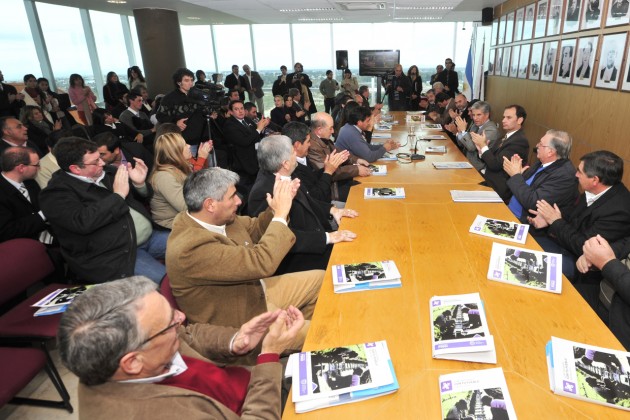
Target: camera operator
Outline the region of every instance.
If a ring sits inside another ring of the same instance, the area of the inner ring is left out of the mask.
[[[189,69],[183,68],[179,68],[174,73],[173,78],[175,89],[163,97],[156,115],[157,119],[160,123],[164,123],[168,122],[175,123],[182,130],[182,134],[187,144],[191,145],[191,154],[196,155],[200,143],[209,140],[209,133],[207,119],[207,106],[198,99],[189,97],[190,90],[193,88],[194,80],[194,74]]]
[[[411,92],[412,85],[410,80],[403,72],[402,65],[398,64],[394,67],[394,74],[383,78],[383,85],[386,89],[386,93],[388,97],[389,111],[405,111],[408,107],[408,98]]]
[[[297,88],[301,96],[300,104],[309,115],[317,111],[310,88],[312,86],[312,82],[307,74],[304,73],[302,64],[298,62],[294,66],[294,73],[287,75],[287,80],[290,84],[289,88]]]

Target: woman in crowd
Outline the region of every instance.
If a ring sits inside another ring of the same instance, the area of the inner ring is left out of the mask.
[[[416,65],[412,65],[408,70],[407,75],[411,81],[412,88],[410,94],[409,104],[410,110],[415,111],[420,109],[419,103],[422,95],[423,86],[422,85],[422,79],[418,68]]]
[[[284,98],[280,95],[275,95],[274,100],[275,108],[271,110],[270,115],[271,121],[276,124],[282,127],[285,124],[291,120],[290,116],[285,110],[284,102]]]
[[[37,80],[35,76],[31,74],[26,74],[23,79],[25,86],[21,92],[24,96],[24,100],[25,104],[30,106],[39,107],[42,111],[44,116],[50,124],[54,123],[54,120],[51,115],[46,108],[47,104],[45,98],[46,98],[42,91],[39,88],[37,84]]]
[[[69,95],[72,102],[77,108],[80,120],[81,119],[85,125],[92,125],[92,112],[97,108],[95,103],[96,97],[89,86],[85,86],[84,78],[78,74],[71,74],[69,82],[70,86],[68,90]]]
[[[104,132],[111,132],[124,141],[134,141],[134,140],[138,133],[131,128],[120,122],[108,111],[102,108],[98,108],[92,113],[93,121],[92,129],[94,136]]]
[[[344,92],[352,96],[356,93],[358,93],[359,86],[356,77],[353,77],[350,69],[345,69],[344,73],[344,77],[340,85]]]
[[[285,94],[283,98],[284,100],[284,106],[283,111],[285,115],[285,123],[291,121],[300,121],[300,117],[304,121],[304,116],[306,112],[302,110],[298,112],[294,106],[294,102],[293,97],[289,94]],[[286,117],[288,114],[288,118]]]
[[[154,193],[150,203],[153,221],[166,229],[171,229],[173,220],[178,213],[186,209],[183,193],[183,187],[186,177],[195,170],[199,170],[204,166],[212,146],[211,142],[204,143],[200,146],[195,164],[191,164],[191,160],[194,161],[190,151],[190,147],[179,133],[166,133],[157,138],[154,147],[155,156],[154,167],[150,180]]]
[[[144,86],[146,89],[147,85],[141,70],[138,66],[133,66],[129,68],[127,73],[130,89],[133,89],[139,86]]]
[[[53,131],[57,131],[62,128],[62,124],[60,120],[58,120],[53,124],[47,120],[39,107],[30,105],[23,106],[21,113],[21,123],[26,126],[28,130],[27,132],[28,140],[34,143],[44,154],[48,152],[48,148],[46,143],[46,139]]]
[[[37,86],[43,96],[44,102],[44,109],[47,110],[55,121],[60,120],[65,128],[69,128],[75,123],[74,120],[70,121],[67,114],[60,108],[60,99],[59,95],[51,90],[48,79],[42,77],[37,80]]]
[[[128,93],[129,91],[124,84],[120,83],[118,75],[112,71],[107,74],[106,83],[103,87],[103,96],[106,103],[106,107],[108,111],[110,111],[119,104],[119,98],[122,93]]]

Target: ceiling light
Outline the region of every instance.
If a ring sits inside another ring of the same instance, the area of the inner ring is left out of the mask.
[[[333,8],[301,8],[297,9],[280,9],[279,11],[283,13],[290,13],[309,12],[326,12],[335,11],[335,9]]]
[[[187,19],[194,20],[201,20],[201,18],[199,17],[193,16],[189,16],[191,17],[187,17]]]
[[[443,18],[444,17],[434,16],[418,16],[416,17],[396,17],[395,20],[442,20]]]
[[[395,9],[398,10],[452,10],[453,8],[454,7],[444,6],[396,6]]]
[[[107,0],[108,3],[113,4],[125,4],[128,2],[125,0]]]
[[[385,2],[370,2],[360,1],[358,2],[338,2],[337,4],[345,10],[350,11],[367,11],[380,10],[384,10],[388,7]]]
[[[331,17],[329,18],[299,18],[298,21],[305,22],[325,21],[342,21],[345,19],[336,17]]]

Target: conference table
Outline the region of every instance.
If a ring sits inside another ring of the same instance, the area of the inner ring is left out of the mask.
[[[352,188],[346,206],[359,211],[359,217],[342,219],[341,228],[358,233],[355,242],[335,244],[304,348],[308,351],[381,340],[386,340],[400,387],[394,394],[296,415],[290,395],[282,419],[442,419],[438,378],[442,374],[502,367],[517,416],[522,419],[618,419],[626,415],[623,411],[556,395],[550,391],[544,347],[552,336],[608,348],[623,350],[622,346],[581,297],[567,279],[563,277],[561,294],[548,293],[487,280],[487,274],[492,245],[494,239],[469,233],[470,226],[477,215],[512,221],[517,221],[504,203],[454,203],[449,193],[450,189],[488,190],[478,184],[482,179],[475,169],[435,170],[432,161],[466,161],[451,140],[431,141],[435,145],[445,144],[449,152],[443,155],[427,155],[426,160],[403,164],[396,162],[375,162],[388,166],[388,175],[357,178],[362,184]],[[471,293],[479,292],[483,301],[490,332],[494,336],[497,364],[489,364],[433,359],[431,352],[431,328],[429,302],[432,296]],[[331,265],[386,260],[394,260],[401,274],[402,287],[345,294],[333,294]],[[363,194],[365,187],[405,187],[406,199],[364,200]],[[399,122],[391,137],[404,140],[408,133],[404,112],[393,115]],[[530,235],[522,247],[541,250],[534,239]]]

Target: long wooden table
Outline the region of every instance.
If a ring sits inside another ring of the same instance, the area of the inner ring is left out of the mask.
[[[441,415],[438,377],[446,373],[502,367],[518,418],[525,419],[623,418],[623,411],[554,395],[549,388],[544,346],[552,335],[575,341],[623,350],[621,345],[564,277],[562,294],[557,295],[490,281],[486,277],[493,239],[468,233],[469,228],[477,214],[505,220],[516,220],[504,204],[476,203],[452,203],[449,189],[484,189],[466,182],[444,182],[441,173],[462,171],[423,171],[423,183],[397,173],[416,174],[412,166],[390,163],[391,173],[384,177],[361,178],[361,182],[370,186],[404,186],[408,198],[401,200],[363,200],[364,184],[352,188],[346,207],[360,211],[357,219],[343,219],[341,226],[359,234],[355,242],[337,244],[334,249],[305,345],[305,351],[385,339],[388,345],[400,386],[397,393],[369,400],[297,415],[289,397],[283,419],[321,419],[440,419]],[[497,355],[497,365],[432,359],[431,353],[431,322],[429,314],[429,301],[432,296],[479,292],[484,302],[490,330],[494,337]],[[333,293],[330,265],[383,260],[394,259],[402,275],[402,288],[337,295]],[[528,237],[525,248],[541,249],[532,238]],[[436,183],[429,183],[432,176],[438,177]]]

